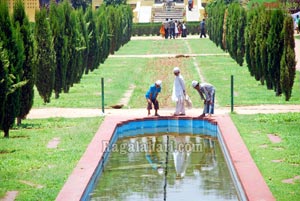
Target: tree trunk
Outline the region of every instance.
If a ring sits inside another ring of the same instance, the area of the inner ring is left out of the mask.
[[[17,117],[17,126],[20,126],[22,122],[22,118],[21,117]]]
[[[9,129],[4,129],[4,138],[9,138]]]

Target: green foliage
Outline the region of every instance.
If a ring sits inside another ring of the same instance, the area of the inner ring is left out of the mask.
[[[246,23],[246,13],[243,7],[242,7],[237,3],[233,3],[229,5],[227,14],[226,23],[226,30],[225,35],[226,43],[226,47],[229,53],[233,59],[237,61],[237,63],[241,66],[243,65],[243,61],[245,49],[244,31]]]
[[[160,35],[159,31],[162,24],[163,23],[136,23],[132,24],[132,36],[158,36]],[[195,22],[186,22],[187,31],[189,35],[195,35],[199,34],[199,22]],[[130,25],[129,26],[130,28]]]
[[[290,94],[290,89],[293,85],[293,81],[295,76],[291,67],[287,69],[281,66],[293,66],[294,61],[293,48],[284,48],[284,45],[290,43],[284,43],[284,38],[281,33],[283,29],[284,19],[287,14],[287,12],[279,8],[266,10],[263,4],[253,4],[251,9],[246,12],[242,6],[238,3],[232,3],[228,4],[228,8],[224,16],[222,9],[220,9],[221,5],[225,7],[222,0],[211,2],[207,7],[208,16],[208,33],[211,39],[218,47],[221,43],[221,35],[227,43],[220,48],[227,50],[233,59],[235,59],[240,66],[243,66],[244,55],[250,74],[263,85],[266,81],[267,89],[273,89],[279,97],[283,92],[286,97],[286,100],[289,100]],[[285,31],[287,40],[293,40],[293,31]],[[224,33],[222,29],[223,25],[217,28],[216,24],[220,24],[225,21]],[[285,54],[285,59],[282,61],[282,54]],[[222,13],[222,17],[218,14]],[[220,29],[222,33],[218,33]],[[289,60],[290,64],[286,64]]]
[[[260,6],[258,9],[258,16],[259,14],[256,30],[256,40],[255,55],[257,55],[257,57],[255,57],[256,62],[255,63],[257,67],[258,71],[258,72],[255,76],[256,80],[260,80],[261,84],[264,85],[264,82],[268,73],[267,69],[268,63],[268,62],[267,39],[270,27],[270,11],[266,10],[264,6]]]
[[[8,72],[9,62],[7,54],[7,52],[2,46],[2,42],[0,42],[0,125],[2,125],[4,116],[4,109],[7,95],[8,87]]]
[[[257,24],[258,20],[258,10],[254,8],[247,12],[247,24],[245,32],[245,50],[246,52],[245,57],[249,71],[251,75],[251,76],[255,76],[256,80],[259,80],[258,76],[257,78],[258,73],[257,72],[255,60],[256,56],[255,52],[256,46],[257,45],[255,41],[256,37]]]
[[[36,63],[37,67],[36,78],[36,84],[38,91],[40,95],[43,99],[44,103],[49,103],[53,88],[55,79],[55,71],[56,61],[54,48],[53,43],[52,34],[50,28],[49,22],[47,18],[47,11],[44,7],[40,11],[36,12],[35,21],[36,21],[35,32],[35,36],[37,44]]]
[[[9,62],[8,69],[8,73],[9,75],[7,80],[8,82],[8,89],[5,102],[4,109],[4,118],[1,125],[1,128],[4,132],[4,137],[9,137],[9,130],[14,123],[16,117],[19,113],[20,109],[20,89],[21,85],[19,84],[22,73],[22,68],[24,60],[24,48],[20,32],[20,25],[17,23],[16,29],[13,27],[8,10],[6,2],[0,1],[0,39],[3,43],[3,49],[6,49],[8,57]]]
[[[87,67],[85,72],[87,75],[88,71],[92,71],[98,67],[98,60],[100,48],[99,47],[99,35],[98,30],[96,24],[96,20],[94,15],[95,15],[91,8],[88,8],[87,12],[86,13],[86,21],[88,24],[87,32],[89,37],[89,41],[88,45],[89,49],[88,56],[88,62]]]
[[[294,82],[295,74],[296,61],[295,60],[295,43],[293,35],[294,29],[293,24],[293,20],[291,16],[285,16],[283,28],[281,34],[282,39],[283,37],[283,52],[280,63],[280,85],[283,93],[284,93],[287,102],[290,99]]]
[[[67,39],[65,36],[65,22],[66,20],[63,7],[62,4],[57,4],[53,2],[50,5],[49,19],[52,32],[54,47],[56,58],[55,79],[54,86],[55,98],[59,98],[59,94],[61,93],[66,84],[66,80],[67,62],[69,59],[69,55],[67,52]]]
[[[103,4],[98,10],[97,14],[97,18],[98,26],[97,24],[99,35],[100,56],[100,63],[104,63],[104,62],[109,55],[110,45],[110,39],[108,36],[108,17],[105,11],[106,8]],[[123,26],[126,27],[126,26],[127,25]]]
[[[206,7],[208,15],[209,16],[207,20],[207,30],[209,37],[210,35],[210,40],[211,40],[218,46],[216,47],[221,47],[221,49],[225,50],[225,41],[223,41],[224,22],[224,18],[226,7],[226,6],[223,0],[218,0],[211,3]]]
[[[110,36],[110,54],[115,54],[113,53],[119,49],[119,38],[120,36],[118,32],[118,28],[120,25],[120,18],[121,16],[117,13],[119,12],[115,10],[113,6],[108,6],[106,9],[106,13],[108,16],[108,32]]]
[[[284,15],[282,10],[273,10],[271,13],[270,26],[271,24],[270,29],[267,40],[268,58],[268,74],[271,81],[271,83],[268,82],[269,79],[265,80],[267,81],[268,88],[273,88],[276,93],[276,95],[280,95],[282,93],[280,85],[280,62],[283,50],[283,41],[281,35],[281,33],[283,26]]]
[[[31,26],[29,22],[28,18],[25,13],[24,5],[22,1],[18,0],[15,4],[13,12],[13,22],[16,27],[20,26],[21,39],[24,45],[24,53],[25,59],[22,68],[22,74],[20,78],[21,81],[26,81],[26,84],[21,88],[20,103],[20,110],[18,116],[19,122],[22,118],[23,120],[29,112],[32,107],[33,103],[34,93],[33,87],[35,82],[34,73],[35,75],[34,60],[34,41]]]
[[[126,4],[126,0],[104,0],[104,2],[107,6],[111,5],[115,6],[123,4]]]

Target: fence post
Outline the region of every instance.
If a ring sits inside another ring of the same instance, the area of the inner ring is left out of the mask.
[[[234,110],[234,78],[232,74],[231,77],[231,114]]]
[[[101,95],[102,99],[102,112],[104,115],[104,78],[101,78],[101,87],[102,91]]]

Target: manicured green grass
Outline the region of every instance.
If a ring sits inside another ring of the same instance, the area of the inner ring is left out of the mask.
[[[287,184],[282,182],[283,180],[293,178],[296,176],[300,176],[300,154],[299,156],[300,144],[299,136],[300,130],[300,113],[286,113],[288,114],[250,115],[231,115],[255,162],[265,179],[276,200],[281,201],[296,201],[300,200],[300,192],[299,190],[300,180],[295,180],[295,184]],[[273,134],[278,136],[283,140],[279,143],[272,143],[267,136],[269,134]],[[272,160],[282,160],[282,162],[272,162]]]
[[[125,57],[119,58],[109,58],[97,69],[82,78],[81,83],[74,85],[67,94],[62,93],[59,99],[52,98],[50,104],[44,105],[37,92],[34,101],[34,107],[60,107],[83,108],[101,108],[101,78],[104,77],[104,97],[105,107],[107,107],[118,104],[127,90],[133,85],[135,89],[127,107],[134,108],[138,108],[145,107],[145,102],[144,95],[150,84],[154,83],[158,79],[163,80],[163,90],[159,96],[162,107],[175,107],[171,101],[172,86],[174,77],[172,70],[175,66],[179,66],[185,79],[188,93],[191,97],[196,107],[200,106],[199,97],[191,87],[190,83],[193,79],[200,80],[196,70],[195,63],[199,66],[206,81],[216,86],[217,92],[216,99],[219,106],[228,106],[230,103],[230,76],[234,75],[234,105],[278,104],[295,104],[300,102],[300,86],[299,73],[297,73],[291,98],[289,102],[284,101],[284,96],[276,97],[273,90],[267,90],[265,85],[262,85],[251,76],[245,64],[242,68],[233,60],[229,56],[223,55],[214,55],[210,56],[183,57],[177,58],[172,57],[156,58]],[[196,54],[225,54],[221,49],[217,47],[208,39],[167,40],[162,39],[160,40],[137,40],[131,41],[119,50],[115,55],[163,54],[167,53],[180,55],[189,53]]]
[[[26,120],[22,127],[14,128],[10,133],[10,138],[6,139],[1,136],[0,141],[0,199],[4,196],[7,191],[20,191],[16,200],[54,200],[70,174],[76,165],[100,125],[102,118],[78,118],[74,119],[54,118],[49,119],[33,120]],[[55,138],[59,138],[60,142],[57,148],[53,149],[47,148],[48,143]]]

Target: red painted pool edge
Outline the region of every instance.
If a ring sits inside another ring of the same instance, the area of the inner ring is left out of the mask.
[[[209,120],[212,123],[218,124],[220,130],[226,147],[245,193],[248,200],[253,201],[271,201],[276,199],[273,196],[251,156],[248,150],[238,132],[229,115],[217,115]],[[135,119],[133,117],[115,116],[107,116],[104,120],[81,158],[56,198],[56,201],[79,201],[88,185],[91,178],[95,171],[105,149],[106,142],[108,142],[112,136],[115,130],[115,128],[123,122],[134,120],[141,120],[141,118]],[[180,118],[189,119],[196,119],[193,117],[145,117],[144,119],[176,119]]]

